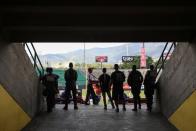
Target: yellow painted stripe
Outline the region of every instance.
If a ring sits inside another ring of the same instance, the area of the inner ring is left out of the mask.
[[[185,100],[185,101],[177,110],[169,119],[169,121],[173,124],[181,131],[196,131],[196,90],[189,98]]]
[[[23,110],[7,92],[2,86],[1,84],[0,86],[0,131],[20,131],[31,119]]]

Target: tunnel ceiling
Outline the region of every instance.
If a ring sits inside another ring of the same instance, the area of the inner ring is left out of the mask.
[[[113,42],[158,41],[191,41],[195,39],[196,31],[196,1],[184,0],[90,0],[49,0],[1,0],[0,5],[0,33],[1,39],[3,39],[14,42],[26,41],[47,42]]]

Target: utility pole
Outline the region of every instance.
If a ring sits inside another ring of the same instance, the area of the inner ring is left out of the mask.
[[[86,68],[85,64],[86,66],[85,62],[86,58],[85,60],[85,47],[86,49],[85,44],[84,42],[84,55],[83,53],[84,57],[83,60],[84,58],[83,64],[84,62],[84,70]]]
[[[126,51],[127,55],[126,53],[127,57],[129,55],[128,52],[128,48],[129,44],[127,42],[126,48],[127,46],[126,50],[127,48],[127,53]]]
[[[87,90],[87,83],[88,85],[87,80],[87,71],[86,60],[85,56],[86,58],[86,46],[84,41],[84,68],[85,72],[86,82],[85,81],[86,85],[85,84]]]

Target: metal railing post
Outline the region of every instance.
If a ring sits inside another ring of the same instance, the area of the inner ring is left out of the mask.
[[[37,53],[35,48],[33,44],[34,43],[30,43],[31,46],[33,50],[34,54],[34,56],[31,50],[30,49],[29,45],[27,43],[23,43],[25,44],[23,45],[27,47],[27,51],[29,52],[33,62],[34,69],[36,70],[36,68],[40,76],[44,75],[44,69],[42,64]],[[38,65],[39,63],[40,67]],[[41,71],[40,69],[41,67]]]
[[[170,47],[168,52],[167,53],[165,57],[164,58],[164,53],[168,45],[168,42],[167,42],[164,48],[158,61],[156,67],[155,65],[155,70],[157,70],[158,69],[157,75],[156,78],[158,76],[162,68],[163,70],[164,68],[165,63],[167,59],[167,58],[171,51],[171,49],[176,47],[176,43],[174,42],[172,43]],[[161,65],[159,68],[159,70],[158,67],[160,63]],[[161,64],[160,62],[161,60]]]

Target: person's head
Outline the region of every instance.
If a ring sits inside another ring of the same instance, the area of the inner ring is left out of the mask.
[[[103,68],[102,71],[104,73],[106,73],[106,68]]]
[[[133,65],[132,68],[133,71],[136,71],[136,65]]]
[[[118,70],[119,68],[118,64],[115,64],[114,67],[115,70]]]
[[[152,65],[150,65],[150,70],[154,70],[154,66]]]
[[[53,68],[49,67],[48,68],[47,66],[46,71],[48,74],[52,74],[53,70]]]
[[[88,68],[88,72],[91,73],[92,73],[92,68]]]
[[[73,68],[73,63],[70,62],[69,64],[69,68]]]

